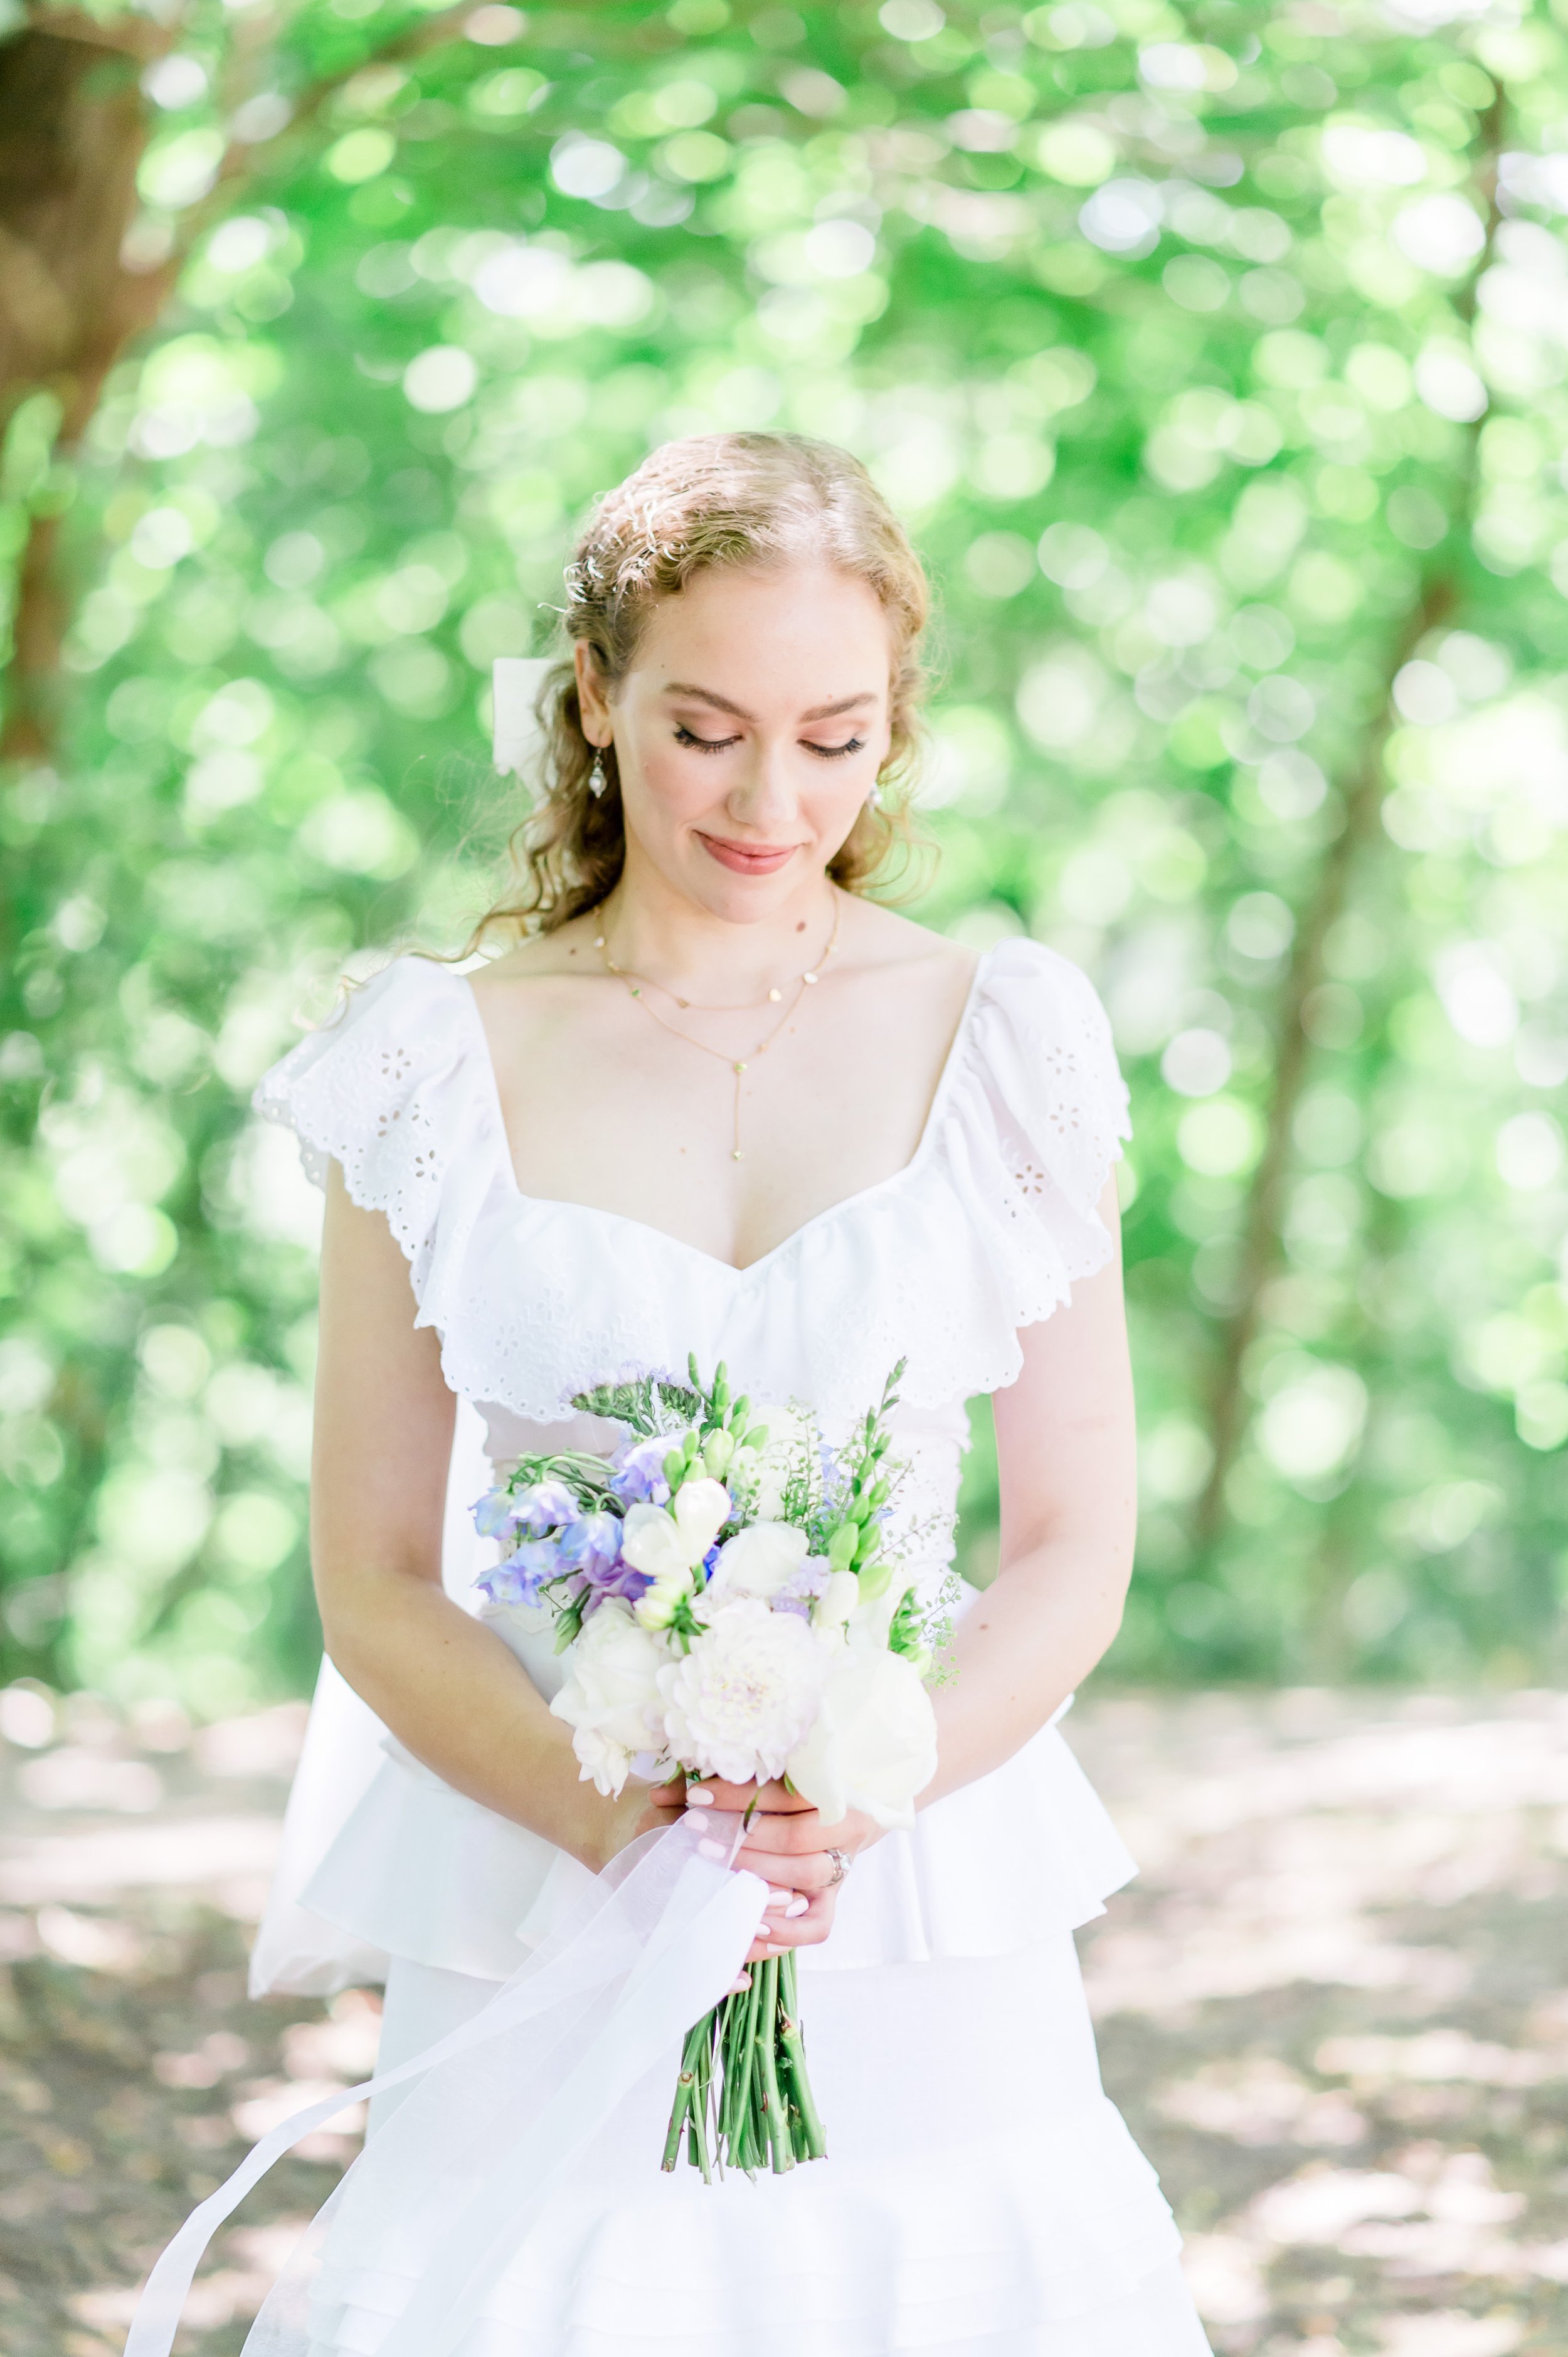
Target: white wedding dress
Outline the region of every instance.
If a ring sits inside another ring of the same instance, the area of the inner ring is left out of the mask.
[[[1070,1935],[1135,1868],[1053,1723],[1004,1766],[876,1844],[850,1874],[829,1943],[802,1952],[802,2016],[831,2158],[756,2183],[659,2170],[676,2053],[648,2072],[499,2263],[474,2320],[449,2345],[463,2357],[1204,2357],[1208,2345],[1178,2270],[1178,2235],[1154,2174],[1102,2090]],[[624,1371],[727,1365],[737,1390],[811,1404],[832,1434],[875,1402],[894,1361],[908,1359],[895,1429],[913,1469],[900,1502],[907,1560],[929,1589],[947,1572],[967,1399],[1017,1376],[1019,1329],[1048,1317],[1112,1250],[1094,1209],[1126,1127],[1126,1100],[1100,1002],[1077,969],[1039,945],[1010,941],[983,956],[918,1152],[905,1169],[822,1214],[744,1271],[631,1219],[519,1191],[475,999],[461,974],[411,956],[390,965],[264,1078],[257,1107],[296,1131],[314,1178],[335,1158],[357,1203],[383,1212],[408,1258],[419,1325],[435,1327],[460,1413],[447,1517],[446,1586],[465,1604],[485,1554],[465,1510],[522,1450],[615,1444],[617,1430],[573,1413],[572,1394]],[[254,1954],[253,1990],[319,1991],[386,1975],[383,2069],[472,2019],[592,1878],[549,1842],[460,1795],[407,1755],[328,1665],[288,1812],[284,1860]],[[330,2222],[297,2342],[317,2357],[376,2357],[428,2265],[407,2231],[362,2197]],[[493,1622],[547,1694],[562,1670],[533,1615],[500,1612]],[[395,2140],[401,2088],[377,2098],[367,2158]]]

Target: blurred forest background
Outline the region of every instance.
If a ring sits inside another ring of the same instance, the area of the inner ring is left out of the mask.
[[[1568,1290],[1562,1090],[1568,1074],[1568,9],[1443,0],[1065,0],[1036,8],[936,4],[411,8],[401,0],[160,0],[133,8],[14,10],[0,48],[5,684],[0,1148],[3,1676],[218,1716],[306,1685],[318,1645],[304,1544],[315,1208],[288,1139],[250,1121],[248,1090],[334,986],[398,941],[460,939],[516,806],[486,761],[490,660],[544,651],[574,520],[658,439],[719,425],[800,427],[859,450],[909,522],[940,586],[940,677],[922,800],[941,866],[918,913],[974,944],[1028,931],[1085,964],[1106,997],[1135,1099],[1124,1230],[1143,1429],[1144,1523],[1133,1602],[1112,1666],[1125,1677],[1520,1679],[1562,1672]],[[972,1469],[964,1560],[985,1575],[991,1501],[983,1444]]]

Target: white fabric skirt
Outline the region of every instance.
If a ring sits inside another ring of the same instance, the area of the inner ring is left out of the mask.
[[[1014,1953],[813,1975],[801,1995],[810,2064],[829,2140],[829,2158],[777,2179],[732,2177],[709,2188],[687,2165],[668,2176],[658,2166],[673,2084],[673,2067],[649,2074],[565,2179],[501,2276],[456,2357],[1208,2357],[1208,2345],[1179,2273],[1177,2232],[1153,2171],[1103,2093],[1073,1943],[1066,1932]],[[419,2255],[348,2210],[331,2223],[309,2309],[310,2357],[373,2357],[406,2303]],[[392,2068],[473,2017],[494,1994],[495,1983],[395,1957],[389,1978],[381,2068]],[[378,2134],[404,2091],[377,2098],[371,2132]]]

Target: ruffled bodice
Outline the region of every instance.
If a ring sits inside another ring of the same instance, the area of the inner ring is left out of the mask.
[[[397,961],[344,1003],[333,1021],[301,1042],[260,1084],[257,1109],[298,1132],[313,1177],[338,1159],[355,1201],[382,1211],[409,1259],[420,1324],[439,1330],[446,1376],[456,1393],[522,1419],[553,1425],[570,1414],[571,1394],[623,1367],[682,1369],[692,1348],[703,1361],[722,1354],[759,1390],[809,1400],[830,1428],[874,1402],[894,1361],[908,1359],[901,1394],[911,1409],[941,1410],[1011,1383],[1022,1365],[1016,1329],[1047,1317],[1112,1249],[1094,1208],[1129,1125],[1106,1018],[1090,985],[1071,963],[1040,944],[1015,940],[983,955],[917,1153],[904,1169],[820,1214],[742,1271],[633,1219],[580,1204],[527,1197],[515,1185],[483,1027],[468,981],[452,968],[413,957]]]
[[[262,1081],[256,1108],[294,1129],[317,1181],[336,1159],[354,1202],[384,1214],[409,1263],[417,1324],[436,1329],[447,1383],[482,1419],[485,1454],[497,1465],[528,1448],[592,1440],[570,1405],[574,1394],[628,1372],[726,1364],[753,1396],[807,1402],[832,1435],[874,1405],[895,1361],[906,1360],[896,1437],[912,1469],[902,1495],[910,1568],[933,1580],[948,1562],[968,1398],[1008,1385],[1023,1366],[1019,1330],[1048,1317],[1114,1250],[1095,1208],[1130,1124],[1107,1019],[1090,984],[1069,961],[1034,942],[1008,941],[983,955],[917,1151],[905,1168],[821,1213],[744,1270],[633,1219],[580,1204],[526,1196],[516,1185],[485,1033],[468,981],[450,966],[406,956],[352,994]],[[507,1970],[506,1948],[559,1855],[538,1837],[460,1797],[398,1752],[366,1760],[377,1723],[329,1674],[290,1816],[291,1865],[257,1950],[261,1985],[326,1986],[387,1946],[462,1971]],[[1082,1921],[1132,1866],[1054,1727],[999,1771],[922,1813],[914,1834],[888,1836],[868,1855],[822,1964],[1007,1948],[1050,1924]],[[485,1483],[456,1467],[445,1577],[461,1594],[478,1566],[458,1511]],[[313,1963],[307,1916],[338,1927]],[[1027,1822],[1038,1827],[1034,1870],[1018,1867]],[[538,1682],[542,1668],[520,1639],[513,1646]]]

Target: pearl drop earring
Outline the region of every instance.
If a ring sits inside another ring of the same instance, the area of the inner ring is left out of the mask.
[[[882,811],[884,804],[879,781],[874,780],[865,798],[865,806],[874,811]]]
[[[589,793],[596,799],[603,796],[608,787],[602,749],[596,751],[595,760],[587,781]]]

